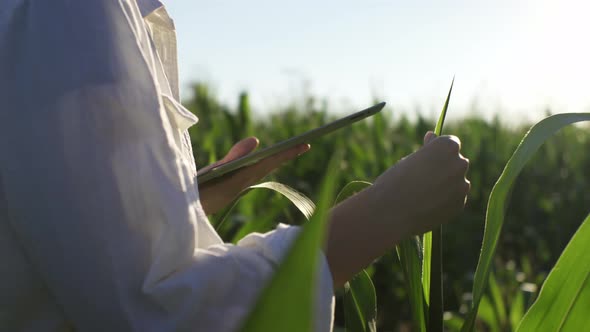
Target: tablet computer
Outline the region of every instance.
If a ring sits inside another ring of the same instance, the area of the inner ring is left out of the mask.
[[[268,147],[252,153],[230,162],[222,164],[210,169],[206,172],[197,174],[197,180],[198,184],[203,184],[216,178],[220,177],[243,167],[251,165],[263,159],[282,151],[303,143],[308,143],[314,139],[318,138],[339,129],[378,113],[383,109],[386,103],[382,102],[373,106],[358,112],[354,113],[330,123],[293,137]]]

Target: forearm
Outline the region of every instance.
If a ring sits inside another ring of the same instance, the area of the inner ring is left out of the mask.
[[[457,216],[463,209],[471,183],[464,177],[470,162],[460,154],[460,141],[454,136],[434,138],[420,150],[403,159],[377,178],[374,185],[343,202],[332,210],[326,252],[336,288],[340,286],[374,260],[408,236],[427,232]]]
[[[333,276],[335,288],[340,287],[362,269],[369,265],[374,260],[396,245],[400,240],[409,235],[409,231],[404,221],[405,217],[400,213],[391,213],[390,211],[403,211],[403,208],[396,208],[395,205],[400,203],[398,197],[389,197],[387,202],[390,206],[385,210],[381,205],[381,200],[377,199],[379,189],[373,186],[344,201],[332,210],[329,225],[329,232],[325,250],[329,265]]]

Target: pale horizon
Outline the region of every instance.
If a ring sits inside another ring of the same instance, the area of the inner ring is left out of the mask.
[[[183,0],[163,0],[175,22],[178,35],[181,85],[186,98],[190,82],[206,82],[212,85],[220,100],[234,106],[241,91],[249,92],[255,111],[263,112],[285,104],[309,91],[314,96],[327,99],[332,111],[366,107],[376,98],[384,100],[395,110],[411,113],[420,107],[422,115],[434,116],[442,106],[452,77],[456,77],[449,117],[461,117],[475,105],[480,114],[499,111],[511,112],[509,119],[531,121],[540,119],[548,108],[553,112],[590,112],[590,94],[586,91],[590,83],[590,48],[587,39],[590,23],[585,17],[590,5],[580,1],[566,0],[484,2],[480,1],[412,2],[367,0],[363,2],[326,0],[319,3],[308,0],[281,3],[261,0],[247,2],[233,1],[208,2]]]

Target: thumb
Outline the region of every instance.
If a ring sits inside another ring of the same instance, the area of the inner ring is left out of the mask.
[[[437,135],[433,133],[435,132],[429,131],[425,134],[424,139],[424,145],[428,144],[429,143],[437,137]]]
[[[256,137],[250,137],[240,141],[234,145],[226,155],[220,160],[214,163],[202,168],[198,170],[198,173],[203,174],[207,172],[213,168],[240,158],[248,154],[258,147],[259,141]]]
[[[240,141],[234,145],[226,155],[219,163],[223,163],[235,160],[240,158],[248,154],[254,150],[258,146],[259,142],[256,137],[250,137]]]

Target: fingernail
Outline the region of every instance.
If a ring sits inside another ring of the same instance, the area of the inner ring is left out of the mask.
[[[299,154],[297,155],[300,155],[306,152],[311,148],[310,144],[303,144],[301,148],[299,150]]]

